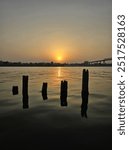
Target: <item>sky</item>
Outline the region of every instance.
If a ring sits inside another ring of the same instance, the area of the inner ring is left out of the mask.
[[[81,62],[91,60],[95,60],[110,57],[112,56],[112,1],[110,0],[0,0],[0,60],[31,62],[29,61],[36,62],[42,61],[47,62],[51,61],[58,62]]]

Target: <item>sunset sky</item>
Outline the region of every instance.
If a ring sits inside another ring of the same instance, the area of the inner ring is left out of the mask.
[[[109,57],[111,57],[111,46],[112,8],[112,0],[0,0],[0,60],[19,61],[27,62],[34,61],[38,61],[73,62],[82,62],[88,60],[94,60]]]

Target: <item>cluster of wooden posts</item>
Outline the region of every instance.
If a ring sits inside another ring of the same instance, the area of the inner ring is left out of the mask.
[[[84,69],[83,68],[82,79],[82,90],[81,95],[82,99],[81,110],[81,115],[82,117],[86,117],[87,118],[88,101],[89,91],[88,85],[89,81],[89,71]],[[28,76],[23,76],[22,79],[22,89],[23,103],[23,107],[24,109],[29,108],[28,101]],[[66,106],[68,105],[67,101],[68,91],[68,82],[64,80],[65,81],[61,81],[60,94],[60,98],[61,106]],[[48,99],[47,92],[48,83],[44,82],[42,86],[42,96],[44,100],[47,100]],[[13,85],[12,90],[13,95],[17,95],[18,93],[18,86],[14,86]]]

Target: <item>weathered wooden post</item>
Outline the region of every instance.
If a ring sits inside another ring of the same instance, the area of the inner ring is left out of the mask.
[[[87,119],[87,115],[88,103],[89,89],[88,85],[89,81],[89,71],[84,69],[83,68],[82,82],[82,94],[81,92],[82,97],[81,112],[81,116],[84,117],[84,115]]]
[[[48,99],[47,94],[47,88],[48,84],[47,83],[43,83],[42,88],[42,94],[43,100],[47,100]]]
[[[14,86],[13,85],[12,90],[13,95],[17,95],[18,93],[18,86]]]
[[[28,101],[28,76],[23,76],[22,81],[22,88],[23,102],[23,108],[29,108]]]
[[[61,87],[60,94],[61,106],[67,106],[67,94],[68,82],[64,80],[65,81],[61,81]]]

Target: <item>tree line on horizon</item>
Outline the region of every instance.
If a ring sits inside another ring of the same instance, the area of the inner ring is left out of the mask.
[[[97,63],[97,62],[92,64],[88,61],[85,61],[81,63],[62,63],[52,62],[54,61],[50,62],[24,62],[26,63],[22,62],[16,62],[4,61],[0,60],[0,66],[47,66],[45,67],[52,66],[112,66],[112,63]]]

